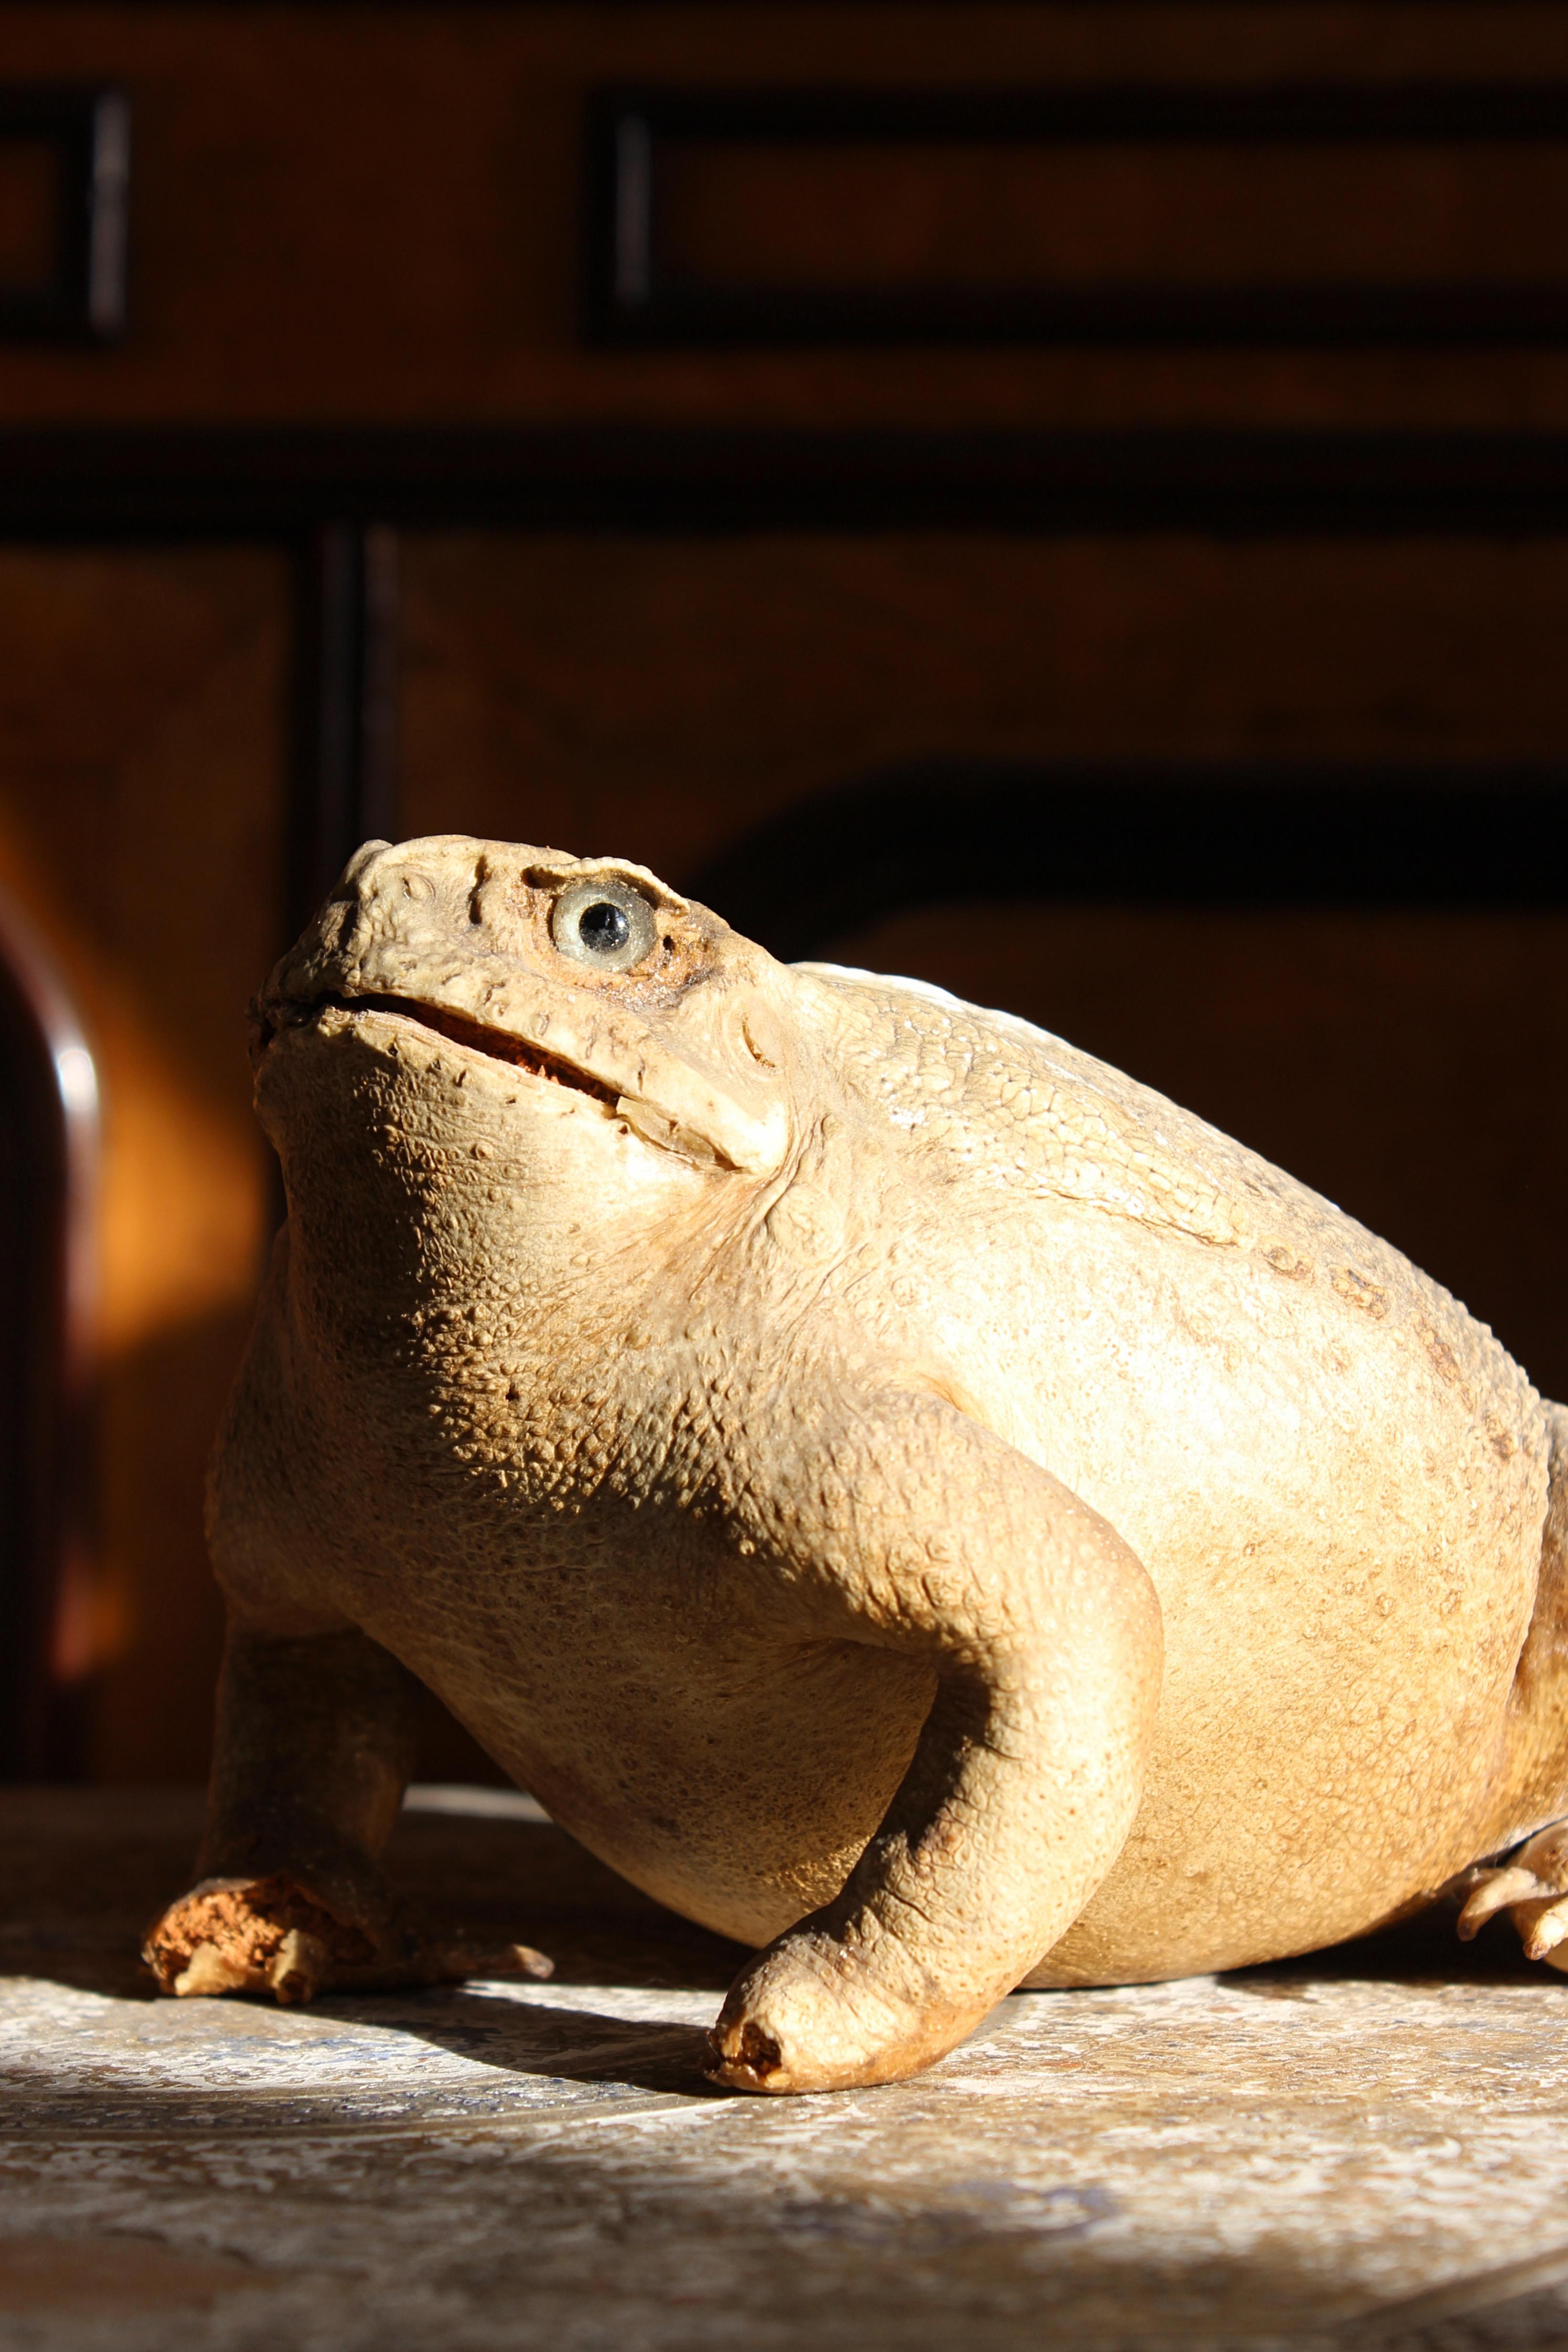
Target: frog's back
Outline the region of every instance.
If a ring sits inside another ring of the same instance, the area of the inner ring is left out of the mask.
[[[1020,1210],[1030,1224],[1065,1211],[1091,1255],[1112,1235],[1196,1244],[1158,1262],[1196,1294],[1215,1286],[1217,1301],[1239,1267],[1275,1277],[1265,1288],[1298,1309],[1313,1288],[1327,1286],[1330,1319],[1363,1341],[1370,1333],[1413,1343],[1436,1386],[1493,1418],[1495,1432],[1539,1451],[1546,1444],[1542,1402],[1528,1377],[1486,1325],[1389,1243],[1248,1148],[1131,1076],[1017,1016],[973,1005],[930,983],[818,964],[795,968],[831,992],[845,1017],[836,1024],[836,1065],[872,1115],[903,1138],[907,1166],[939,1169],[949,1197],[966,1176],[986,1206]]]

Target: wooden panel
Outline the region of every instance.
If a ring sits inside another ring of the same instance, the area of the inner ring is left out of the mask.
[[[1344,144],[1296,144],[1271,151],[1264,135],[1210,151],[1195,139],[1142,149],[1133,140],[1087,146],[1067,131],[1050,146],[1004,137],[968,148],[935,137],[883,148],[717,138],[684,145],[671,160],[665,220],[669,270],[712,284],[868,290],[1111,281],[1289,281],[1497,278],[1503,283],[1559,280],[1568,202],[1568,141],[1492,144],[1477,159],[1443,142],[1387,152]]]
[[[28,293],[49,281],[55,266],[57,229],[61,198],[59,154],[54,143],[42,137],[6,137],[0,133],[0,299],[8,292]]]
[[[1358,346],[1568,341],[1568,286],[1561,261],[1568,212],[1568,88],[1545,85],[1322,84],[1165,87],[1133,84],[912,95],[853,89],[608,93],[596,110],[595,323],[606,339],[651,343],[1098,343]]]
[[[690,875],[759,819],[798,797],[898,763],[942,757],[980,759],[1321,757],[1351,760],[1563,759],[1568,752],[1568,673],[1557,651],[1568,600],[1568,541],[1222,544],[1193,539],[1043,541],[979,534],[911,533],[892,538],[784,535],[710,541],[410,538],[405,548],[404,830],[456,829],[633,856],[675,877]]]
[[[1283,0],[1266,8],[1193,5],[907,5],[907,0],[778,1],[718,15],[695,0],[658,8],[533,0],[527,6],[190,6],[0,4],[0,54],[13,83],[89,75],[125,83],[136,121],[129,334],[112,353],[18,352],[0,385],[0,420],[644,421],[1017,425],[1210,422],[1540,425],[1568,420],[1568,357],[1545,353],[1269,354],[950,352],[914,370],[896,352],[597,352],[582,347],[579,315],[583,127],[590,92],[607,82],[769,88],[812,82],[915,89],[1191,82],[1560,80],[1568,76],[1568,16],[1521,0],[1391,8],[1385,0]],[[1258,233],[1277,256],[1300,234],[1295,197],[1263,188]],[[1488,217],[1488,181],[1458,187],[1458,216]],[[1081,267],[1110,266],[1120,249],[1112,210],[1100,262],[1087,241]]]
[[[122,93],[111,90],[18,87],[0,81],[0,342],[90,342],[115,335],[124,320],[125,218],[129,160],[129,109]]]
[[[82,1701],[86,1764],[100,1778],[193,1778],[205,1767],[219,1614],[200,1528],[204,1458],[243,1335],[271,1218],[269,1159],[253,1118],[245,1035],[245,1003],[277,950],[281,887],[286,564],[265,552],[69,552],[12,550],[0,556],[0,873],[47,940],[83,1011],[103,1087],[105,1150],[100,1388],[96,1450],[98,1527],[91,1572],[68,1597],[56,1662]]]

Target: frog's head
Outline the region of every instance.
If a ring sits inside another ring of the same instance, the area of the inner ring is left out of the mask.
[[[766,1177],[784,1161],[790,1124],[778,1022],[768,1003],[785,975],[767,954],[637,865],[454,835],[363,846],[302,939],[274,970],[254,1008],[255,1051],[264,1117],[273,1042],[293,1031],[363,1031],[367,1040],[434,1031],[466,1052],[509,1066],[508,1085],[522,1107],[549,1105],[535,1090],[565,1088],[595,1098],[651,1148],[697,1165]]]

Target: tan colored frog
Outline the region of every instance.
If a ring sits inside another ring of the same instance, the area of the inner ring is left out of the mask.
[[[408,1696],[418,1675],[584,1844],[674,1909],[754,1946],[712,2036],[720,2080],[773,2093],[894,2079],[947,2052],[1009,1988],[1143,1979],[1284,1956],[1367,1929],[1568,1812],[1567,1426],[1483,1328],[1387,1244],[1213,1129],[1052,1036],[911,982],[776,961],[634,865],[447,835],[366,848],[258,1000],[257,1102],[284,1165],[290,1213],[212,1475],[211,1544],[231,1617],[202,1884],[153,1930],[148,1954],[167,1990],[310,1991],[533,1961],[447,1948],[403,1917],[376,1865],[409,1771]],[[1568,1931],[1568,1843],[1549,1831],[1504,1868],[1474,1874],[1467,1925],[1510,1903],[1539,1957]]]

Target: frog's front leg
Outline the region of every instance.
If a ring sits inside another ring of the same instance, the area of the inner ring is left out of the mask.
[[[1457,1926],[1461,1939],[1470,1940],[1487,1918],[1506,1907],[1521,1938],[1527,1957],[1568,1972],[1568,1822],[1559,1822],[1531,1836],[1504,1864],[1480,1871],[1473,1881]]]
[[[412,1762],[415,1680],[387,1652],[353,1629],[279,1638],[231,1613],[219,1696],[215,1762],[197,1884],[162,1915],[148,1933],[143,1955],[163,1990],[182,1996],[249,1991],[299,2003],[331,1987],[367,1989],[436,1982],[477,1974],[549,1974],[549,1964],[522,1946],[481,1948],[429,1927],[399,1902],[378,1866],[399,1809]]]
[[[795,1452],[795,1472],[756,1513],[760,1543],[812,1632],[927,1656],[938,1672],[938,1693],[905,1779],[838,1897],[775,1940],[736,1979],[711,2037],[716,2079],[741,2089],[778,2094],[872,2084],[906,2076],[950,2050],[1066,1931],[1114,1861],[1132,1824],[1154,1727],[1163,1655],[1159,1602],[1140,1561],[1112,1528],[1053,1476],[937,1396],[909,1392],[893,1398],[845,1400]]]

